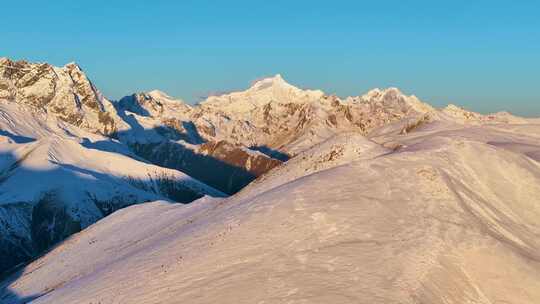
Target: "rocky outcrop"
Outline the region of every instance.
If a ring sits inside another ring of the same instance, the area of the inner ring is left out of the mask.
[[[54,116],[63,121],[90,131],[106,135],[112,134],[122,128],[123,122],[117,115],[112,104],[106,99],[101,94],[90,81],[79,66],[73,62],[63,67],[55,67],[46,63],[29,63],[25,61],[13,61],[3,57],[0,61],[0,100],[7,100],[31,106],[37,111],[44,112]]]

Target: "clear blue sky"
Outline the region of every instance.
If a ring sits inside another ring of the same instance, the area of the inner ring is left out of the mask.
[[[291,83],[302,87],[317,88],[342,96],[361,94],[373,87],[395,86],[437,106],[454,103],[482,112],[506,110],[523,115],[540,115],[540,1],[461,1],[279,1],[138,1],[110,0],[106,1],[4,1],[0,21],[0,56],[37,61],[46,61],[59,66],[71,61],[77,61],[106,96],[115,99],[133,92],[157,88],[191,102],[208,93],[246,88],[255,78],[280,73]]]

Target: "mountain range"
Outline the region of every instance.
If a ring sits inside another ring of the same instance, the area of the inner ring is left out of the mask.
[[[102,95],[75,62],[62,67],[0,58],[0,271],[6,274],[0,286],[0,303],[143,303],[487,303],[538,303],[540,299],[540,208],[540,119],[522,118],[506,112],[484,115],[451,105],[439,110],[394,88],[372,90],[363,95],[343,99],[317,90],[300,89],[286,82],[281,75],[258,80],[245,90],[210,97],[193,106],[158,90],[135,93],[113,102]]]

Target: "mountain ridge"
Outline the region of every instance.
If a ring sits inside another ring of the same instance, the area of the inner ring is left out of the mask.
[[[415,97],[406,95],[396,88],[373,89],[363,95],[342,99],[317,90],[304,90],[287,83],[280,74],[258,80],[245,90],[211,97],[197,105],[192,106],[159,90],[136,93],[116,101],[109,101],[91,81],[77,63],[71,63],[59,68],[46,63],[32,63],[1,58],[0,64],[0,148],[5,152],[0,185],[16,181],[18,186],[23,183],[20,176],[51,178],[50,187],[40,188],[34,185],[25,197],[6,188],[4,201],[20,213],[20,227],[30,227],[32,223],[31,210],[37,206],[45,194],[51,192],[46,200],[58,200],[53,211],[46,208],[38,212],[44,224],[56,213],[65,219],[44,243],[50,245],[74,232],[78,222],[82,229],[110,212],[131,204],[150,200],[169,199],[186,203],[203,195],[233,195],[258,178],[263,181],[276,172],[291,158],[304,157],[319,165],[304,164],[306,172],[315,172],[341,162],[343,155],[358,155],[338,142],[341,134],[357,134],[346,141],[363,152],[364,136],[389,153],[403,148],[396,138],[444,126],[449,129],[502,126],[527,126],[537,121],[502,113],[483,115],[451,105],[443,109],[434,108]],[[63,187],[54,180],[54,176],[81,181],[88,179],[97,185],[89,197],[74,185],[77,195],[71,196],[55,190]],[[1,236],[9,248],[23,248],[25,252],[34,252],[30,229],[22,234]],[[127,169],[115,170],[101,164],[100,158],[112,160],[125,167],[138,168],[149,176],[139,175],[118,177]],[[81,206],[95,211],[84,214],[63,212],[73,206],[76,196],[81,198]],[[108,188],[109,183],[123,185],[121,195]],[[161,194],[158,182],[174,190]],[[332,150],[334,154],[328,155],[320,151],[321,147]],[[99,213],[96,202],[109,211]],[[32,170],[32,163],[48,170]],[[109,191],[101,196],[97,194],[100,187]],[[70,154],[83,155],[90,160],[85,161]],[[49,232],[40,229],[40,239]],[[174,178],[159,178],[164,173]],[[11,246],[16,239],[23,241]]]
[[[511,130],[485,126],[464,126],[450,130],[439,124],[435,128],[403,134],[390,134],[386,140],[399,142],[400,149],[386,149],[383,142],[364,138],[359,133],[339,135],[300,155],[271,174],[246,188],[235,196],[224,199],[203,199],[182,207],[155,202],[123,209],[80,233],[3,283],[5,287],[4,303],[17,303],[17,298],[36,297],[36,303],[87,301],[115,302],[119,300],[142,303],[175,303],[182,300],[192,303],[312,302],[317,303],[477,303],[514,302],[533,304],[540,299],[538,220],[540,214],[533,204],[539,193],[540,148],[537,138],[519,128]],[[108,247],[113,253],[108,256],[101,253]],[[80,261],[83,252],[90,258]]]
[[[3,59],[4,65],[28,68],[24,73],[12,73],[12,68],[0,68],[0,98],[30,105],[86,130],[114,138],[131,147],[134,152],[158,165],[198,174],[197,178],[229,194],[236,192],[263,172],[276,166],[281,162],[341,132],[357,132],[367,135],[385,125],[399,125],[402,121],[408,120],[400,132],[409,132],[418,126],[437,121],[452,124],[526,123],[530,120],[501,113],[485,115],[453,108],[437,109],[423,102],[413,95],[406,95],[396,88],[372,89],[363,95],[342,99],[336,96],[330,96],[319,90],[304,90],[288,83],[280,74],[258,80],[245,90],[210,97],[196,105],[190,105],[163,92],[156,90],[131,94],[117,101],[105,99],[77,64],[68,64],[61,69],[47,64],[34,64]],[[216,183],[211,173],[195,170],[186,163],[207,162],[209,156],[227,168],[222,178],[226,183]],[[46,94],[38,90],[45,85],[53,85],[53,89]],[[182,160],[174,159],[171,151],[179,155]],[[67,76],[54,81],[56,74]],[[205,149],[203,145],[220,149]],[[35,99],[44,101],[36,104]],[[263,151],[266,155],[255,153]]]
[[[538,241],[537,207],[540,148],[538,144],[540,120],[517,117],[505,112],[483,115],[452,105],[440,110],[396,88],[372,89],[363,95],[342,99],[317,90],[304,90],[287,83],[281,75],[258,80],[245,90],[211,97],[194,107],[157,90],[135,93],[113,102],[104,97],[76,63],[55,67],[45,63],[14,62],[3,57],[0,63],[0,272],[30,261],[45,251],[46,255],[15,272],[0,284],[0,303],[19,303],[33,298],[38,303],[118,301],[118,296],[141,303],[170,302],[185,301],[254,303],[252,299],[300,302],[436,303],[444,301],[489,303],[519,298],[521,303],[538,303]],[[489,262],[499,266],[488,274]],[[235,293],[233,286],[250,287]],[[197,290],[204,290],[200,297],[192,298]],[[521,280],[505,280],[507,274]],[[182,207],[174,202],[189,203],[196,203]]]

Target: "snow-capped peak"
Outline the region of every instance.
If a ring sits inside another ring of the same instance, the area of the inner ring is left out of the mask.
[[[0,98],[29,106],[38,111],[44,112],[54,116],[61,120],[86,130],[103,134],[112,134],[125,125],[116,114],[110,102],[105,98],[101,94],[76,63],[70,63],[62,67],[55,67],[47,63],[30,63],[24,60],[14,61],[6,58],[1,60],[0,69],[0,80],[4,85],[0,86]]]
[[[302,90],[292,85],[285,81],[281,74],[274,75],[276,76],[259,79],[253,82],[252,86],[246,91],[254,93],[261,91],[278,90],[293,91],[297,92]]]
[[[70,62],[64,65],[65,68],[71,69],[75,69],[83,71],[82,70],[82,69],[79,64],[78,65],[75,61],[71,61],[73,62]]]
[[[142,116],[159,117],[171,117],[180,116],[190,111],[191,107],[184,102],[183,100],[174,98],[159,90],[151,90],[153,91],[137,93],[123,98],[119,101],[120,107],[124,109]]]
[[[172,97],[166,93],[162,91],[155,89],[145,93],[147,94],[147,95],[155,99],[159,99],[161,101],[172,101],[178,103],[184,103],[184,101],[183,100]]]
[[[382,94],[382,90],[378,88],[373,88],[375,89],[372,89],[362,96],[364,96],[368,98],[372,98],[378,96],[380,96]]]
[[[273,76],[269,77],[265,77],[261,79],[259,79],[254,83],[259,82],[269,82],[267,81],[274,82],[285,82],[285,81],[282,76],[282,75],[278,73]]]
[[[319,90],[303,90],[286,82],[279,73],[272,77],[263,78],[254,82],[251,87],[246,90],[218,96],[211,96],[200,104],[207,107],[218,108],[222,111],[227,113],[233,116],[239,113],[247,113],[257,108],[265,105],[269,103],[278,103],[282,104],[293,103],[305,103],[319,100],[325,93]]]
[[[266,77],[259,79],[255,80],[252,84],[252,88],[256,88],[262,86],[263,86],[271,84],[288,84],[283,78],[281,75],[282,74],[277,74],[271,77]]]
[[[385,97],[390,98],[394,98],[402,96],[406,97],[405,96],[405,94],[399,89],[395,87],[390,87],[385,89],[375,88],[371,90],[367,93],[363,95],[363,99],[369,100],[375,98]]]

